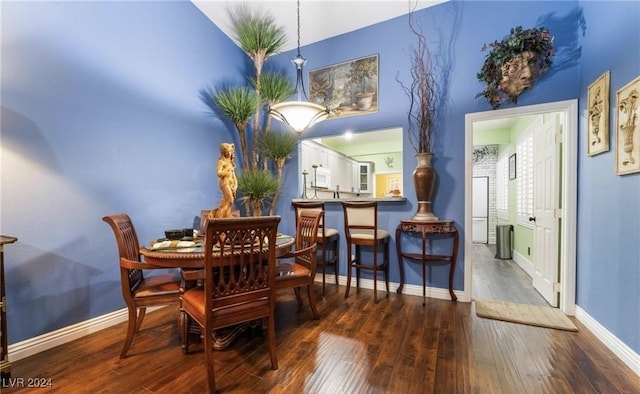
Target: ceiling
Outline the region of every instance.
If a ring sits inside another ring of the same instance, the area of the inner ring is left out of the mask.
[[[328,0],[300,0],[300,45],[303,46],[330,38],[409,13],[411,6],[416,3],[416,9],[422,9],[445,2],[446,0],[354,0],[347,1]],[[277,26],[282,26],[285,34],[288,39],[282,51],[294,50],[297,45],[297,5],[295,0],[264,0],[250,1],[192,0],[193,4],[197,7],[219,28],[228,36],[235,41],[234,35],[228,12],[229,7],[235,7],[244,3],[252,10],[260,11],[273,15]]]

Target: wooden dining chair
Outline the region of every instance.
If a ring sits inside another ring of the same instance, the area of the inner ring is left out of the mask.
[[[120,277],[123,297],[128,309],[128,325],[126,338],[119,358],[125,358],[134,336],[139,330],[144,319],[147,307],[174,304],[178,305],[182,281],[180,271],[175,270],[159,275],[144,277],[144,271],[159,269],[142,261],[139,251],[139,241],[133,224],[129,216],[125,214],[118,214],[103,217],[103,220],[111,226],[116,239],[119,254],[120,268]],[[181,336],[185,335],[181,331]]]
[[[205,210],[201,210],[200,217],[200,224],[198,230],[200,235],[204,235],[206,231],[207,220],[209,219],[209,216],[211,212],[217,210],[215,209],[209,209]],[[240,211],[238,210],[232,210],[231,215],[232,213],[232,217],[240,217]]]
[[[275,285],[276,289],[293,288],[298,302],[299,306],[303,304],[300,292],[302,287],[306,287],[310,306],[315,320],[319,318],[315,299],[315,295],[313,287],[315,279],[317,267],[317,247],[318,229],[319,223],[324,215],[324,211],[302,210],[298,218],[295,239],[295,250],[285,254],[279,257],[276,269]]]
[[[280,221],[280,216],[266,216],[262,217],[251,217],[210,219],[207,223],[205,238],[204,285],[185,290],[181,297],[181,307],[190,318],[185,320],[187,326],[185,329],[188,333],[192,319],[202,328],[209,388],[212,393],[216,391],[214,360],[214,351],[213,330],[219,329],[257,320],[261,321],[267,332],[266,340],[270,355],[272,369],[277,369],[274,312],[275,304],[273,286],[274,282],[276,258],[276,238],[278,225]]]
[[[384,274],[387,294],[389,291],[389,283],[388,279],[389,273],[389,249],[390,237],[389,233],[378,228],[377,215],[377,202],[372,202],[342,202],[344,214],[344,225],[347,247],[347,283],[346,287],[345,298],[348,298],[351,283],[352,269],[356,268],[356,287],[359,288],[360,276],[360,270],[364,269],[373,271],[374,303],[377,302],[377,273],[381,270]],[[362,260],[362,247],[369,247],[372,251],[372,262],[366,262]],[[383,256],[382,262],[378,262],[380,248],[382,248]],[[352,254],[352,248],[355,248],[355,254]]]
[[[324,295],[325,291],[326,275],[326,270],[328,266],[333,267],[335,279],[335,284],[338,285],[338,272],[339,244],[339,233],[337,229],[325,226],[325,218],[324,214],[319,224],[318,235],[318,248],[320,252],[320,257],[318,260],[318,265],[322,270],[322,294]],[[299,215],[302,210],[325,211],[323,202],[313,201],[303,201],[299,202],[291,202],[294,208],[296,219],[296,227]]]

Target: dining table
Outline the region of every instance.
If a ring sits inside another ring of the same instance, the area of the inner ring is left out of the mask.
[[[204,243],[204,237],[186,237],[179,240],[171,240],[164,238],[153,240],[138,249],[147,264],[162,268],[180,268],[182,275],[182,283],[180,291],[183,292],[188,288],[199,285],[198,282],[204,280],[204,264],[205,258]],[[248,329],[252,325],[242,324],[227,329],[215,330],[213,334],[214,348],[220,350],[229,347],[239,335]],[[289,235],[278,233],[276,240],[276,258],[286,255],[295,244],[295,238]],[[179,327],[185,327],[184,321],[187,317],[185,312],[181,310],[179,317]],[[181,329],[181,335],[188,335],[185,331]],[[199,327],[195,327],[195,332],[199,333]],[[185,343],[183,339],[182,345],[185,352]]]
[[[170,240],[163,238],[154,240],[140,248],[140,253],[145,259],[146,263],[159,267],[168,268],[180,268],[184,270],[200,270],[204,268],[205,253],[203,249],[204,243],[204,237],[199,236],[194,238],[190,237],[183,238],[179,240]],[[284,255],[289,252],[291,248],[295,243],[295,238],[289,235],[283,234],[278,234],[276,238],[276,258]]]

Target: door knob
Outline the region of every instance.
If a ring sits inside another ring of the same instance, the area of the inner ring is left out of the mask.
[[[536,219],[533,215],[531,218],[530,216],[528,220],[531,222],[535,222],[536,220]]]

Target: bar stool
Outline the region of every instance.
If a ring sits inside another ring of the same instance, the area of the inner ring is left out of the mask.
[[[325,294],[325,279],[327,266],[333,266],[335,277],[335,282],[338,286],[338,267],[339,245],[339,234],[337,229],[325,227],[324,223],[325,217],[320,220],[317,240],[318,248],[321,252],[321,256],[318,260],[318,266],[322,267],[322,293]],[[297,229],[299,215],[302,210],[320,211],[324,212],[324,203],[320,201],[306,201],[302,202],[291,202],[294,208],[296,220],[296,227]]]
[[[389,250],[390,236],[388,232],[378,229],[377,220],[377,202],[343,202],[344,220],[345,232],[347,247],[347,286],[344,298],[348,298],[350,288],[352,267],[356,269],[356,285],[359,289],[360,269],[373,270],[374,290],[374,303],[377,303],[377,277],[378,271],[383,271],[385,277],[385,281],[387,293],[389,292],[388,269],[389,271]],[[372,247],[373,259],[372,263],[364,263],[361,258],[361,247]],[[378,253],[381,246],[384,255],[382,263],[378,263]],[[352,255],[352,246],[355,246],[355,255]]]

